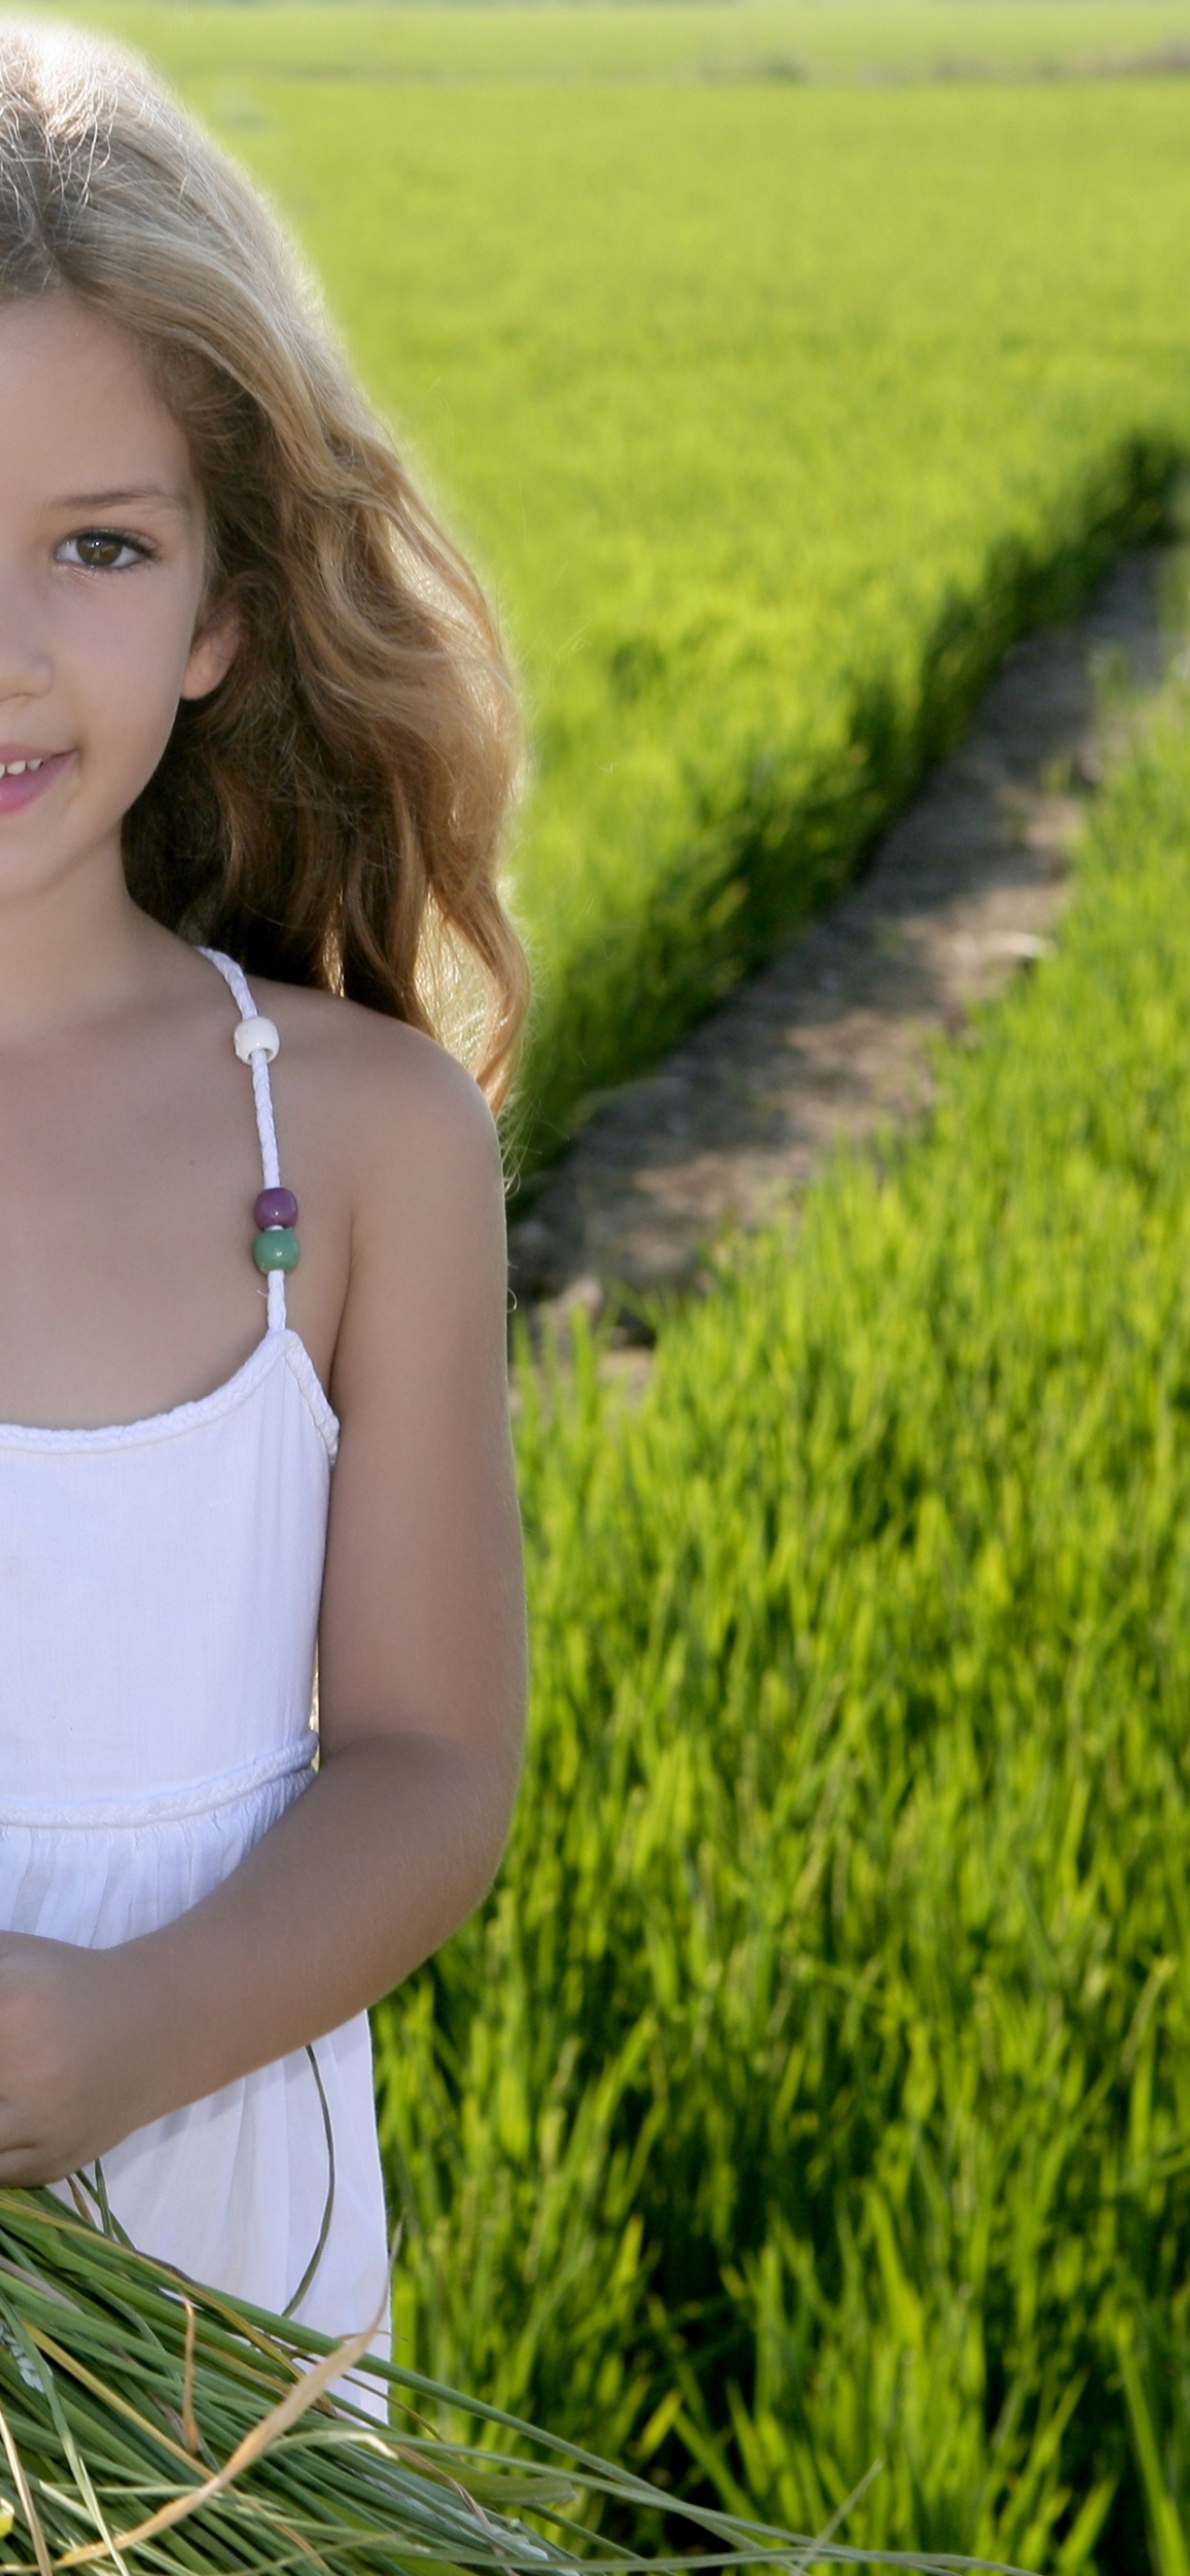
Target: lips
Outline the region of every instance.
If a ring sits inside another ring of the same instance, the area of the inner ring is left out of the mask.
[[[43,795],[62,773],[72,756],[69,752],[45,754],[14,749],[0,763],[0,818],[25,809]]]

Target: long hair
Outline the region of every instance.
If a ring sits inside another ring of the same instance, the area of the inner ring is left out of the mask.
[[[417,490],[335,346],[310,287],[262,200],[133,57],[67,29],[0,23],[0,301],[65,290],[130,334],[188,441],[210,519],[208,599],[235,602],[242,638],[229,675],[208,699],[182,704],[164,758],[124,823],[124,861],[133,898],[168,927],[226,949],[249,971],[334,990],[439,1035],[462,988],[482,995],[476,1070],[494,1103],[504,1095],[528,995],[524,956],[497,894],[497,848],[517,769],[518,735],[510,679],[483,593]]]

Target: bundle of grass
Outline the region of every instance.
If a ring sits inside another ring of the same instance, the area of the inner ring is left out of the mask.
[[[54,2576],[57,2570],[95,2568],[126,2576],[233,2576],[234,2571],[320,2570],[320,2576],[377,2576],[412,2567],[532,2576],[582,2569],[582,2576],[625,2576],[625,2571],[873,2563],[828,2535],[811,2540],[684,2504],[678,2509],[655,2488],[525,2424],[368,2354],[367,2371],[389,2387],[392,2430],[340,2392],[364,2357],[367,2335],[335,2347],[324,2338],[185,2280],[72,2213],[46,2191],[0,2190],[0,2576]],[[645,2559],[600,2537],[599,2516],[608,2508],[655,2511],[672,2544]],[[435,2407],[469,2415],[486,2440],[467,2446],[437,2436],[426,2416]],[[938,2572],[983,2562],[903,2557],[886,2562]]]

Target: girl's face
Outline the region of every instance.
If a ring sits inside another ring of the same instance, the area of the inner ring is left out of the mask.
[[[0,307],[0,904],[55,884],[97,859],[119,862],[120,823],[163,755],[181,697],[201,697],[222,679],[234,654],[237,633],[231,613],[204,615],[205,517],[184,434],[160,402],[131,338],[63,292]]]

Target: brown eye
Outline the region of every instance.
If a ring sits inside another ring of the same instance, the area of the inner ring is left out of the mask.
[[[115,531],[96,529],[80,532],[65,541],[58,551],[59,559],[92,571],[102,572],[127,569],[135,562],[144,560],[144,552],[136,543]]]

